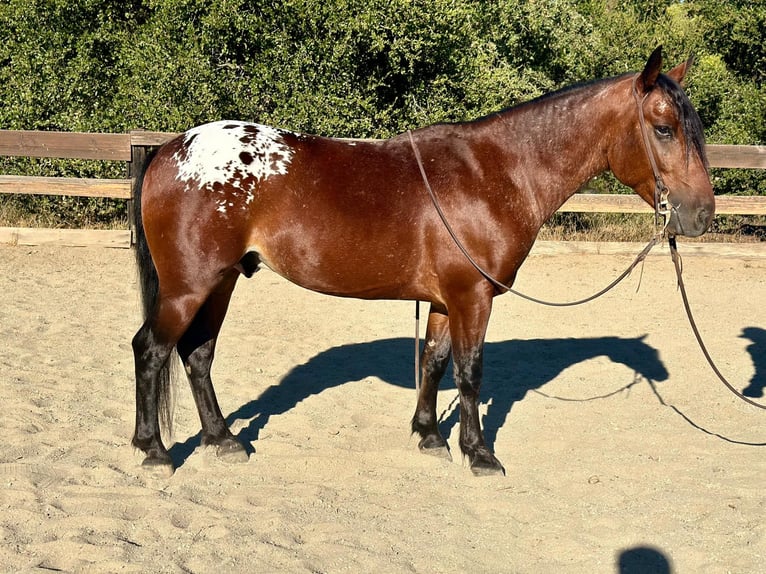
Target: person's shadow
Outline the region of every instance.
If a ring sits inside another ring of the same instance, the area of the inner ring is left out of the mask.
[[[755,371],[748,386],[743,389],[742,394],[748,397],[757,398],[764,396],[764,388],[766,388],[766,330],[756,327],[747,327],[743,329],[742,338],[748,339],[753,342],[747,346],[747,350],[751,355]]]
[[[591,358],[604,356],[635,371],[630,381],[615,381],[614,388],[606,397],[618,393],[645,379],[655,382],[667,380],[668,373],[656,350],[645,343],[644,338],[599,337],[595,338],[579,338],[516,340],[486,343],[484,355],[484,382],[481,392],[481,401],[489,404],[483,422],[486,444],[492,449],[499,428],[503,426],[514,404],[524,398],[528,391],[538,389],[553,379],[566,368]],[[227,416],[226,421],[230,426],[237,421],[250,421],[238,432],[238,437],[252,453],[252,444],[271,417],[288,411],[307,398],[326,389],[370,377],[376,377],[390,384],[414,389],[413,340],[406,338],[393,338],[330,348],[289,371],[282,380]],[[201,442],[199,433],[183,442],[172,445],[170,452],[176,466],[180,466]],[[439,425],[445,439],[458,422],[459,413],[455,408]],[[442,380],[442,388],[455,388],[450,368]],[[403,413],[403,425],[407,425],[412,413]],[[584,387],[582,393],[590,400],[604,397],[592,397]],[[337,417],[349,416],[339,409]],[[447,405],[439,405],[441,411]]]
[[[661,551],[655,548],[646,546],[641,546],[622,551],[619,556],[618,563],[618,574],[671,574],[672,570],[669,558]]]

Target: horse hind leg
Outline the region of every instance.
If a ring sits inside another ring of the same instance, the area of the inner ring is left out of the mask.
[[[203,446],[215,446],[217,455],[230,462],[240,462],[247,461],[248,455],[244,445],[236,439],[229,429],[221,412],[212,383],[211,374],[211,366],[214,358],[217,339],[239,274],[237,270],[232,269],[227,274],[221,284],[213,291],[197,313],[190,326],[180,339],[177,348],[187,374],[202,426],[202,437],[201,441]]]
[[[169,400],[171,377],[171,354],[174,346],[191,322],[202,302],[198,297],[188,295],[172,298],[160,297],[154,311],[145,321],[132,340],[135,364],[136,384],[136,424],[132,444],[145,453],[145,457],[142,466],[153,474],[160,476],[170,476],[174,470],[173,462],[161,438],[161,422],[170,429],[171,423]]]
[[[448,445],[440,433],[438,427],[438,421],[436,413],[438,388],[449,363],[451,352],[451,346],[449,330],[449,319],[444,312],[436,310],[432,307],[429,313],[424,346],[421,356],[421,386],[416,409],[412,422],[412,432],[421,436],[418,446],[422,453],[452,460]]]

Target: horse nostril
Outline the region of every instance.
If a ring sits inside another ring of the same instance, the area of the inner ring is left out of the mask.
[[[712,221],[713,211],[704,207],[700,208],[697,214],[697,220],[702,228],[707,229]]]

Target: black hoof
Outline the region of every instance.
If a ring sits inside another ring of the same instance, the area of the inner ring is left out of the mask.
[[[470,460],[470,469],[475,476],[490,476],[505,475],[505,470],[503,466],[500,462],[489,450],[483,448],[478,450]]]
[[[151,478],[163,479],[171,477],[174,473],[175,469],[171,459],[169,457],[147,456],[141,466],[143,473]]]
[[[421,439],[418,445],[420,452],[427,455],[452,461],[451,453],[445,440],[440,436],[431,434]]]
[[[438,447],[420,447],[420,452],[427,455],[447,460],[451,462],[452,461],[452,457],[448,447],[444,446]]]
[[[223,461],[230,463],[238,463],[247,462],[249,459],[249,455],[243,444],[233,438],[227,438],[216,444],[216,456]]]

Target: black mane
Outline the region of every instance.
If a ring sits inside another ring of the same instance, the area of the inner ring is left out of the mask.
[[[687,154],[694,148],[702,161],[704,166],[708,167],[708,162],[705,150],[705,146],[704,127],[698,114],[680,85],[666,75],[661,74],[658,78],[657,85],[665,91],[671,98],[676,108],[688,146],[687,147]]]
[[[704,128],[698,114],[680,85],[669,77],[661,73],[657,80],[657,86],[666,92],[670,97],[674,105],[681,124],[685,139],[688,143],[686,154],[690,154],[692,149],[696,150],[705,167],[708,168],[708,162],[705,150]],[[635,73],[627,73],[616,76],[572,84],[557,90],[543,94],[535,98],[508,107],[497,112],[486,115],[471,121],[458,123],[469,123],[480,122],[493,116],[539,103],[574,92],[618,79],[627,76],[635,75]]]

